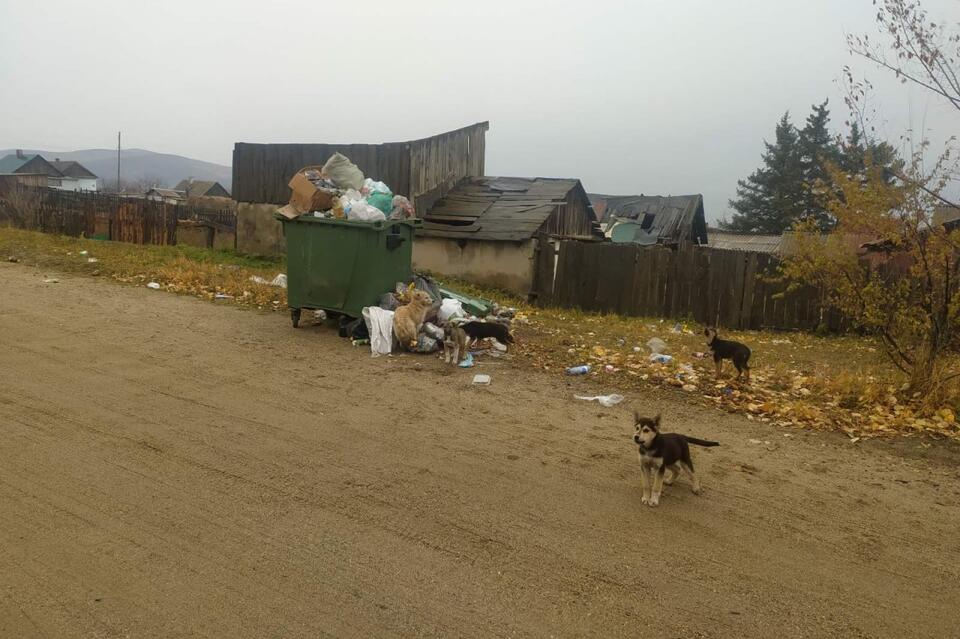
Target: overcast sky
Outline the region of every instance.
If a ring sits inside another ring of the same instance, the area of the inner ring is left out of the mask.
[[[908,125],[928,127],[938,138],[957,128],[958,116],[921,93],[901,86],[846,54],[844,32],[875,32],[871,0],[660,0],[551,2],[527,0],[468,2],[413,0],[371,0],[366,2],[205,0],[152,2],[92,0],[88,2],[0,0],[0,146],[60,150],[112,147],[121,129],[125,145],[230,164],[233,142],[377,142],[413,139],[488,119],[487,174],[517,176],[579,177],[589,191],[616,194],[703,194],[710,220],[726,212],[737,181],[758,167],[763,138],[772,138],[776,119],[788,109],[800,123],[813,103],[830,98],[838,128],[846,115],[837,81],[843,64],[854,62],[877,83],[876,103],[883,111],[883,129],[894,141]],[[960,21],[959,0],[923,0],[933,17]]]

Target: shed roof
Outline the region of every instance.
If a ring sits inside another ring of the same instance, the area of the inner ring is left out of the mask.
[[[633,220],[641,224],[646,231],[660,242],[669,243],[678,242],[684,239],[692,239],[704,245],[707,241],[707,232],[702,195],[698,194],[678,196],[652,196],[638,195],[614,196],[595,194],[590,196],[594,206],[603,203],[605,220]]]
[[[563,204],[571,191],[578,191],[588,207],[587,195],[578,179],[489,177],[474,177],[463,181],[435,204],[425,215],[418,235],[459,239],[520,241],[532,238],[552,214]]]
[[[200,197],[208,195],[215,187],[219,186],[218,192],[229,193],[225,188],[216,181],[184,179],[179,182],[174,188],[179,191],[186,193],[187,197]]]
[[[95,179],[98,177],[77,161],[65,161],[55,160],[48,162],[56,169],[65,176],[69,177],[78,178]]]
[[[181,191],[173,189],[155,187],[147,190],[147,195],[154,194],[167,198],[185,199],[185,193]]]
[[[774,254],[780,251],[782,240],[782,235],[770,235],[735,233],[709,229],[707,246],[712,248]]]

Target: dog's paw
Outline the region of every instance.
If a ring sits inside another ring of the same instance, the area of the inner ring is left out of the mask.
[[[649,503],[650,499],[648,496],[644,495],[641,499],[641,503],[645,505]]]
[[[691,491],[696,495],[701,495],[703,491],[702,487],[698,486],[694,486]]]
[[[674,484],[675,476],[670,476],[669,478],[665,478],[663,483],[666,485],[670,485]]]
[[[651,507],[656,507],[659,505],[659,501],[651,498],[647,504]]]

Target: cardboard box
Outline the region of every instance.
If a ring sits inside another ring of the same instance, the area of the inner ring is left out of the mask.
[[[329,189],[318,188],[303,175],[305,171],[312,170],[321,171],[322,166],[307,166],[298,171],[288,184],[292,191],[290,200],[290,204],[301,214],[313,211],[323,211],[332,208],[334,200],[338,195],[337,191]]]

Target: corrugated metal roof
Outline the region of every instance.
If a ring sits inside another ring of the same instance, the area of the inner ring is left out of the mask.
[[[221,185],[215,181],[183,179],[174,188],[179,191],[186,193],[187,197],[200,197],[208,195],[211,190],[216,186],[229,196],[229,192]]]
[[[578,179],[534,178],[479,177],[467,179],[439,200],[424,216],[422,226],[417,235],[461,239],[520,241],[532,238],[557,208],[563,204],[571,190],[582,188]]]
[[[638,222],[648,234],[661,243],[675,243],[686,239],[703,244],[707,242],[707,233],[702,194],[678,196],[650,196],[638,195],[616,196],[594,194],[589,197],[594,206],[601,205],[604,210],[604,219],[609,221],[608,230],[612,230],[616,220],[632,220]]]
[[[774,254],[779,252],[782,241],[782,235],[743,234],[720,231],[709,229],[707,246],[712,248]]]
[[[155,194],[166,198],[185,199],[185,193],[181,191],[172,189],[160,188],[155,187],[148,190],[146,195]]]

